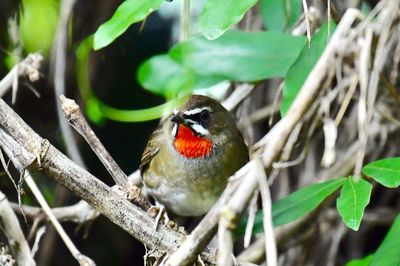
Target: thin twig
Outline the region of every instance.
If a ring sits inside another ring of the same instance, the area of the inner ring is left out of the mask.
[[[265,251],[267,255],[267,266],[276,266],[278,263],[277,251],[274,232],[272,221],[272,216],[271,212],[272,208],[272,202],[266,175],[262,164],[260,160],[256,163],[256,168],[258,168],[258,175],[259,187],[262,201],[263,213],[263,224],[265,239],[266,239],[265,244]]]
[[[67,222],[84,223],[93,220],[98,217],[100,213],[98,212],[85,201],[82,200],[77,203],[73,205],[53,208],[51,209],[53,214],[59,221],[63,222]],[[15,203],[9,203],[15,212],[20,213],[23,211],[28,219],[35,219],[39,217],[43,213],[43,209],[39,207],[28,206],[26,205],[22,205],[21,208]]]
[[[23,233],[19,223],[18,219],[12,209],[5,195],[0,191],[0,218],[1,222],[0,227],[1,231],[3,232],[9,243],[15,259],[18,265],[23,265],[32,266],[36,265],[32,255],[31,256],[31,251]]]
[[[226,99],[224,101],[222,104],[227,110],[231,111],[241,102],[251,93],[254,88],[254,85],[245,83],[243,84],[238,85],[231,95]]]
[[[60,101],[59,96],[65,94],[65,80],[68,38],[68,23],[76,0],[66,0],[61,2],[60,9],[60,17],[56,34],[54,41],[51,59],[52,64],[54,67],[54,84],[57,114],[61,130],[66,144],[65,146],[67,154],[79,165],[83,167],[85,166],[83,159],[79,151],[79,149],[72,130],[65,121],[63,113],[60,107]]]
[[[79,107],[74,100],[67,98],[61,94],[60,99],[61,108],[70,125],[81,135],[82,135],[99,158],[110,174],[113,178],[116,184],[124,188],[127,183],[127,177],[120,167],[119,167],[97,137],[91,128],[82,114]]]
[[[232,220],[235,220],[235,217],[231,217],[232,213],[228,210],[225,212],[223,209],[221,212],[218,228],[218,265],[222,265],[227,266],[233,265],[233,247],[234,243],[233,234],[232,230],[235,228],[235,224],[231,224]]]
[[[25,179],[26,183],[41,206],[59,235],[73,256],[79,263],[81,265],[89,266],[91,265],[95,265],[94,261],[93,261],[88,257],[82,254],[76,247],[52,212],[49,206],[44,197],[37,186],[28,170],[25,170],[26,175]],[[18,166],[18,161],[15,161],[14,165]]]
[[[250,244],[252,235],[253,235],[253,228],[257,210],[258,209],[257,204],[259,194],[259,190],[256,190],[253,195],[253,196],[249,205],[249,211],[244,237],[244,245],[243,243],[244,248],[248,248]]]
[[[309,14],[308,10],[308,6],[306,0],[302,0],[303,9],[304,11],[304,15],[306,24],[307,38],[309,47],[310,46],[311,40],[311,30]]]
[[[74,100],[69,99],[62,95],[60,97],[61,107],[70,125],[81,135],[82,135],[87,142],[106,168],[107,170],[113,178],[117,185],[124,189],[126,193],[129,192],[129,198],[133,201],[144,210],[148,210],[150,208],[150,204],[141,196],[140,189],[133,185],[128,182],[128,178],[109,153],[90,127],[85,118],[81,112],[79,107]]]
[[[26,76],[33,82],[39,80],[39,69],[43,60],[43,56],[39,53],[34,53],[28,55],[24,60],[20,62],[12,68],[10,72],[0,81],[0,97],[3,97],[12,87],[15,82],[15,77],[17,80],[19,76]]]
[[[191,16],[190,7],[190,0],[182,0],[182,4],[180,20],[180,38],[179,38],[181,42],[187,40],[188,36],[189,36],[190,22],[190,14]]]

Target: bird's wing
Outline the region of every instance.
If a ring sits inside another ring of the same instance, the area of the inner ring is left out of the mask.
[[[163,128],[162,127],[162,123],[160,123],[158,127],[156,129],[152,134],[142,155],[141,161],[140,164],[140,170],[142,175],[149,165],[151,161],[158,152],[159,152],[160,148],[160,140],[162,133]]]

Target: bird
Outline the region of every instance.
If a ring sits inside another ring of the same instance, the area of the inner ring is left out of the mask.
[[[191,95],[183,105],[168,116],[160,121],[159,125],[150,137],[141,159],[140,170],[145,191],[170,212],[180,216],[200,216],[206,213],[213,205],[222,193],[228,182],[228,178],[249,161],[249,152],[246,144],[232,114],[227,110],[215,99],[200,95]]]

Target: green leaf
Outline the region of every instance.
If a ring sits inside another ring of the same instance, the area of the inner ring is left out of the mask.
[[[200,28],[205,37],[210,40],[218,38],[220,36],[233,25],[240,21],[244,15],[252,6],[256,4],[257,0],[223,0],[225,1],[217,0],[207,0],[202,11],[200,15]]]
[[[284,1],[280,0],[260,0],[260,10],[264,25],[268,30],[281,32],[293,26],[298,19],[301,14],[301,1],[295,0]]]
[[[348,262],[345,266],[369,266],[371,261],[372,261],[373,255],[374,254],[372,254],[360,259],[355,259]]]
[[[350,176],[344,184],[341,190],[340,196],[337,200],[337,209],[344,223],[350,228],[355,231],[359,230],[360,223],[361,223],[365,207],[369,204],[372,189],[372,185],[364,179],[360,178],[356,181],[355,177]]]
[[[305,45],[299,57],[296,61],[291,67],[286,76],[284,86],[283,93],[283,97],[281,107],[281,116],[285,115],[301,88],[303,84],[324,50],[326,46],[328,37],[328,23],[326,23],[320,28],[319,32],[312,37],[310,47],[307,45]],[[331,22],[331,32],[333,32],[335,28],[334,22]]]
[[[22,2],[23,8],[21,8],[21,14],[19,26],[15,25],[18,34],[18,39],[21,38],[19,41],[23,43],[23,47],[27,53],[31,53],[39,51],[46,56],[47,56],[52,46],[55,32],[59,18],[58,11],[60,2],[51,0],[23,0]],[[2,24],[3,29],[6,29],[7,25]],[[4,1],[3,3],[0,5],[4,5]]]
[[[365,166],[364,166],[362,170],[363,174],[374,179],[376,181],[382,185],[390,188],[394,188],[400,186],[400,157],[395,158],[388,158],[372,162]]]
[[[279,0],[260,0],[260,5],[259,3],[260,11],[265,27],[269,30],[283,32],[286,26],[287,22],[287,13],[285,1]]]
[[[331,180],[325,182],[311,185],[301,189],[278,201],[272,205],[272,213],[274,227],[285,224],[295,220],[309,213],[325,200],[329,196],[333,193],[346,182],[347,178],[339,178]]]
[[[143,20],[151,13],[156,10],[159,9],[164,2],[164,0],[126,0],[118,7],[111,19],[110,19],[99,27],[94,36],[94,44],[93,46],[94,50],[100,49],[108,45],[127,30],[132,24]]]
[[[174,60],[168,55],[159,55],[151,58],[143,63],[139,68],[137,77],[140,84],[146,89],[153,93],[165,96],[165,97],[170,98],[177,96],[178,94],[190,92],[192,90],[206,88],[223,81],[221,78],[211,76],[209,77],[196,75],[191,69],[183,67]]]
[[[170,56],[179,63],[195,71],[198,75],[219,77],[226,80],[247,82],[251,82],[269,78],[284,76],[299,54],[306,41],[305,37],[273,32],[253,32],[229,31],[216,40],[210,41],[200,36],[191,39],[178,45],[171,49]]]
[[[302,9],[302,5],[301,1],[295,0],[290,0],[285,2],[289,5],[286,7],[288,11],[289,9],[288,15],[289,13],[287,28],[291,28],[297,22],[303,11]]]
[[[168,96],[172,96],[178,93],[179,89],[186,90],[191,90],[194,84],[194,73],[188,69],[183,67],[176,62],[167,55],[160,55],[150,58],[152,59],[148,60],[141,65],[138,72],[138,80],[143,87],[148,90],[154,93]]]
[[[369,266],[385,266],[400,265],[400,254],[399,250],[400,244],[400,215],[398,215],[386,236],[376,252],[375,253]]]
[[[268,30],[281,32],[288,28],[292,27],[299,17],[301,13],[301,1],[295,0],[284,1],[280,0],[260,0],[260,10],[262,19],[265,26]]]

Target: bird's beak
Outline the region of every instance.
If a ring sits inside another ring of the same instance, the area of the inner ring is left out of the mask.
[[[185,120],[181,113],[179,113],[172,115],[172,117],[170,118],[170,122],[171,121],[178,124],[184,124],[185,122]]]

